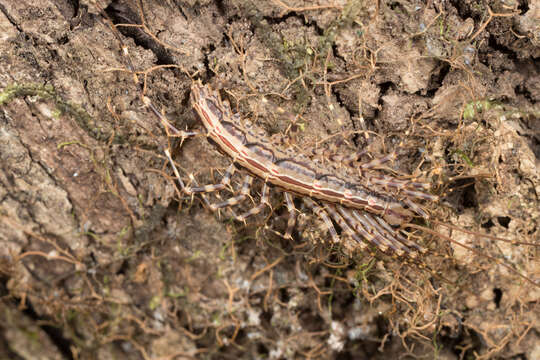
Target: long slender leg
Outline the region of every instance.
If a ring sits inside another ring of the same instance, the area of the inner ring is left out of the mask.
[[[199,187],[196,181],[192,174],[189,176],[192,183],[197,185],[195,187],[185,186],[185,185],[173,160],[168,149],[165,149],[164,152],[172,168],[181,191],[187,195],[191,195],[194,193],[208,192],[212,192],[224,189],[225,187],[229,185],[231,176],[234,172],[234,164],[230,165],[222,179],[220,184],[200,186]]]
[[[267,205],[270,209],[271,207],[269,200],[269,187],[266,182],[263,185],[260,203],[259,205],[240,215],[235,217],[237,219],[236,220],[244,222],[246,218],[258,214],[263,211],[266,206],[267,208]]]
[[[409,197],[431,201],[437,201],[440,197],[424,192],[430,189],[430,184],[424,182],[420,182],[412,180],[406,180],[398,179],[392,176],[384,175],[368,176],[368,183],[373,184],[380,185],[386,188],[392,188],[401,191]],[[367,170],[379,167],[381,165],[389,161],[394,161],[396,157],[396,153],[393,152],[381,158],[372,160],[367,163],[360,165],[361,170]]]
[[[287,192],[284,192],[284,196],[286,201],[287,208],[289,213],[289,217],[288,219],[286,232],[284,236],[287,239],[292,239],[292,232],[296,223],[296,215],[297,217],[296,209],[294,205],[293,198],[291,194]]]
[[[342,163],[348,164],[350,166],[362,156],[366,154],[368,152],[365,150],[361,150],[363,151],[360,151],[350,155],[342,157],[343,158],[340,160],[338,160]]]
[[[431,186],[427,183],[418,182],[411,180],[402,180],[389,176],[384,175],[382,176],[373,176],[369,178],[369,181],[374,184],[400,189],[405,189],[409,187],[419,190],[428,190]],[[425,194],[422,191],[421,194]]]
[[[349,235],[352,239],[356,241],[359,247],[362,251],[366,249],[367,245],[357,234],[349,225],[345,219],[336,211],[336,207],[333,205],[325,205],[326,210],[347,235]]]
[[[405,239],[393,229],[389,226],[384,228],[379,222],[375,221],[380,219],[378,216],[374,216],[370,214],[363,214],[363,216],[368,222],[371,226],[371,233],[376,233],[382,236],[394,244],[394,246],[400,249],[405,253],[412,258],[418,258],[418,251],[411,249],[412,248],[419,250],[423,248],[412,242]],[[380,220],[384,223],[386,222]],[[410,247],[407,245],[411,245]]]
[[[384,253],[388,253],[388,246],[382,242],[379,239],[368,232],[361,223],[354,219],[350,212],[346,209],[338,205],[337,209],[338,211],[352,228],[353,228],[355,232],[361,235],[367,242],[371,244]]]
[[[165,149],[164,151],[176,177],[180,190],[188,195],[191,195],[195,193],[204,193],[215,192],[225,189],[230,185],[230,181],[235,169],[233,164],[230,165],[220,183],[201,186],[198,185],[192,174],[189,175],[191,182],[196,185],[186,187],[173,161],[169,150]],[[143,96],[143,102],[148,109],[149,109],[158,117],[169,137],[180,137],[182,142],[187,138],[199,135],[197,132],[186,132],[175,128],[168,120],[154,105],[149,98]],[[201,194],[201,196],[206,205],[212,209],[220,207],[217,205],[230,204],[222,207],[235,205],[235,197],[225,202],[218,204],[211,204],[205,196]]]
[[[420,206],[409,199],[404,199],[404,202],[417,214],[421,216],[426,219],[430,217],[429,216]]]
[[[249,195],[250,189],[253,179],[250,175],[246,175],[242,188],[239,195],[228,199],[220,203],[215,204],[210,202],[204,195],[204,193],[219,191],[226,188],[230,183],[230,179],[234,172],[234,164],[231,164],[227,170],[220,184],[198,186],[195,179],[191,174],[191,181],[197,186],[193,187],[186,187],[180,176],[179,172],[174,163],[169,151],[166,148],[165,153],[172,167],[181,191],[189,195],[196,193],[201,193],[201,196],[206,205],[213,211],[215,211],[219,209],[236,205],[245,199]],[[233,215],[237,218],[236,214]]]
[[[414,248],[415,249],[422,254],[428,253],[428,249],[419,245],[413,241],[411,241],[405,237],[403,236],[397,231],[391,227],[388,223],[378,216],[374,216],[374,217],[379,224],[390,233],[394,234],[395,238],[406,246],[410,248]]]
[[[199,135],[199,133],[195,132],[187,132],[180,130],[176,129],[168,120],[154,105],[149,98],[143,96],[142,100],[146,107],[150,109],[158,118],[161,122],[165,130],[169,136],[175,137],[179,137],[183,140],[187,138]],[[172,135],[168,132],[172,130]]]
[[[250,175],[246,175],[239,195],[230,198],[220,203],[210,204],[209,208],[213,211],[224,208],[234,206],[245,200],[248,196],[250,192],[251,186],[253,179]]]
[[[235,171],[234,164],[231,164],[227,169],[219,184],[213,184],[201,186],[187,187],[183,190],[189,195],[193,193],[205,193],[214,192],[226,189],[230,184],[230,180]],[[193,183],[194,179],[192,174],[189,175],[189,176]]]
[[[397,193],[402,193],[409,198],[425,200],[435,202],[439,200],[438,196],[427,193],[425,190],[429,189],[430,185],[426,183],[417,182],[412,180],[401,180],[390,176],[382,175],[372,176],[369,174],[365,174],[366,182],[366,186],[377,185],[382,186],[387,191],[393,188],[392,192]],[[413,204],[411,208],[420,215],[425,214],[417,205]]]
[[[183,193],[187,193],[185,185],[181,178],[178,170],[176,167],[168,149],[165,149],[164,152],[171,166],[176,177],[177,182],[180,189]],[[211,206],[209,200],[203,194],[200,195],[207,206]],[[192,182],[196,184],[196,180],[192,177]],[[188,195],[192,195],[189,192]]]
[[[306,205],[323,221],[332,238],[333,242],[335,243],[339,242],[339,238],[336,230],[330,219],[323,208],[319,206],[319,205],[309,198],[304,198],[303,200]]]
[[[411,197],[425,200],[432,201],[434,202],[439,200],[439,197],[425,192],[420,191],[416,191],[407,189],[403,189],[403,193]]]
[[[364,237],[367,241],[378,248],[382,252],[388,255],[393,255],[399,257],[406,255],[412,258],[417,258],[417,253],[406,246],[403,243],[396,239],[396,233],[393,231],[388,231],[384,229],[374,220],[366,214],[360,214],[358,211],[354,210],[350,212],[342,207],[338,207],[339,212],[354,229],[358,233]]]
[[[376,216],[364,214],[359,214],[357,210],[352,211],[352,216],[347,210],[339,206],[337,208],[340,213],[349,222],[356,232],[363,236],[368,242],[376,246],[378,250],[387,255],[395,257],[403,257],[406,262],[414,264],[421,269],[425,269],[438,278],[446,280],[442,275],[437,273],[426,264],[422,262],[419,258],[417,250],[421,253],[427,252],[427,249],[423,248],[418,245],[407,240],[398,233],[383,220]],[[401,242],[404,246],[407,242],[406,247],[395,248],[396,242]],[[409,245],[416,250],[411,250],[407,245]]]
[[[411,189],[422,190],[429,190],[430,186],[428,183],[420,182],[412,180],[402,180],[391,176],[383,175],[378,175],[376,176],[369,176],[369,182],[371,183],[401,190],[411,197],[433,201],[437,201],[438,197],[421,191],[416,191]],[[396,158],[397,154],[393,152],[381,158],[375,159],[361,165],[359,167],[363,170],[367,170],[376,168],[385,163],[391,161],[393,162]]]
[[[361,170],[362,169],[370,169],[375,168],[385,163],[390,161],[394,161],[396,158],[396,153],[393,152],[381,158],[375,159],[368,162],[360,165]]]
[[[403,256],[406,251],[401,243],[393,241],[377,231],[370,222],[368,218],[364,214],[360,214],[358,211],[354,210],[352,213],[354,219],[358,222],[362,224],[363,228],[367,231],[376,239],[383,244],[383,248],[390,251],[390,253],[395,253],[399,257]]]
[[[181,178],[177,168],[173,161],[170,153],[168,149],[165,149],[164,152],[171,166],[176,177],[177,182],[179,187],[182,192],[185,192],[185,185]]]
[[[344,155],[331,152],[330,154],[328,150],[318,150],[316,149],[312,151],[312,155],[320,159],[323,163],[329,161],[335,164],[344,164],[348,166],[353,166],[353,163],[359,159],[359,158],[368,152],[364,150],[348,155]]]
[[[273,233],[278,236],[288,240],[292,240],[292,234],[294,227],[296,223],[297,211],[294,205],[293,198],[291,194],[287,192],[283,192],[285,197],[286,203],[288,209],[289,215],[287,223],[287,228],[285,234],[282,233],[273,229],[269,226],[265,224],[265,229]],[[268,220],[270,216],[266,219]]]

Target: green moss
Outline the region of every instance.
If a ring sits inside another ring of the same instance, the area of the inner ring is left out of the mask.
[[[457,149],[453,151],[453,154],[456,154],[471,167],[474,167],[474,164],[467,154],[463,151],[459,149]]]
[[[463,113],[463,118],[466,120],[471,120],[475,118],[480,113],[490,110],[495,104],[494,102],[487,100],[478,100],[476,101],[472,101],[466,104]]]
[[[357,290],[361,289],[362,285],[362,282],[367,282],[368,280],[368,274],[371,270],[374,265],[375,265],[376,261],[373,257],[369,262],[365,263],[359,263],[356,268],[356,271],[354,276],[356,281],[355,282],[355,289]]]
[[[150,300],[148,306],[151,309],[149,310],[154,310],[160,305],[162,300],[162,296],[160,295],[154,295]]]
[[[166,296],[172,298],[182,298],[187,297],[187,296],[189,293],[189,289],[188,287],[184,287],[181,291],[175,292],[167,292]]]

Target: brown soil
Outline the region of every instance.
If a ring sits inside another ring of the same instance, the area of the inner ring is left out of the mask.
[[[418,240],[433,250],[420,261],[451,281],[447,282],[402,260],[351,251],[347,243],[331,246],[316,217],[297,203],[302,214],[292,242],[281,239],[266,227],[282,232],[288,218],[278,190],[273,192],[274,214],[243,224],[231,221],[230,210],[213,215],[196,196],[192,199],[178,194],[162,150],[169,145],[184,175],[193,173],[200,183],[213,183],[230,163],[202,136],[181,143],[167,134],[141,101],[142,72],[148,74],[145,93],[179,129],[201,129],[188,103],[192,77],[219,89],[237,110],[271,135],[286,133],[289,146],[306,151],[318,145],[327,152],[346,154],[366,147],[376,157],[398,148],[401,155],[393,168],[400,174],[412,174],[434,184],[433,191],[444,197],[437,205],[425,204],[432,218],[458,227],[511,240],[539,243],[540,130],[539,111],[540,2],[533,0],[413,1],[188,0],[175,2],[0,0],[0,359],[31,359],[338,358],[342,359],[431,358],[487,358],[540,359],[539,288],[492,259],[496,258],[538,284],[538,246],[514,245],[453,230],[430,222],[423,224],[474,248],[473,252],[423,232]],[[109,20],[117,24],[139,24],[112,29]],[[263,94],[275,105],[261,106]],[[256,182],[253,193],[255,202],[261,184]]]

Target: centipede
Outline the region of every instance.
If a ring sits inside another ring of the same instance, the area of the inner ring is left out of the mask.
[[[351,168],[338,166],[324,167],[292,149],[281,149],[264,137],[264,131],[249,123],[242,122],[240,115],[233,113],[228,102],[222,101],[217,91],[199,81],[193,81],[191,88],[191,104],[204,127],[204,134],[218,149],[229,157],[231,162],[248,173],[244,178],[239,194],[219,203],[210,203],[205,199],[206,204],[211,211],[236,206],[248,198],[254,177],[264,181],[260,204],[241,214],[234,216],[237,221],[242,221],[261,212],[270,205],[268,198],[270,185],[282,192],[289,212],[288,226],[283,236],[290,239],[296,220],[297,209],[293,205],[292,196],[299,197],[307,207],[322,220],[333,242],[337,243],[341,240],[334,225],[338,224],[345,235],[353,239],[356,246],[363,251],[369,246],[388,256],[414,262],[421,267],[425,266],[418,258],[429,250],[402,235],[399,228],[412,227],[435,235],[445,237],[429,229],[409,222],[415,217],[430,219],[418,200],[437,203],[440,197],[426,192],[430,185],[424,182],[399,179],[383,173],[378,167],[396,158],[396,152],[361,164],[356,172]],[[235,165],[229,166],[220,183],[201,186],[186,186],[169,150],[165,148],[164,152],[175,175],[179,189],[187,195],[216,192],[226,189],[235,170]],[[175,129],[147,97],[142,102],[177,136],[183,139],[198,135],[200,132],[186,132]],[[536,282],[523,275],[499,259],[490,258],[535,286],[539,286]],[[468,250],[473,249],[450,238],[444,238]],[[528,242],[511,242],[517,245],[535,245]]]
[[[344,230],[354,238],[359,245],[363,244],[358,235],[385,253],[416,258],[418,250],[425,253],[425,249],[410,244],[405,238],[392,231],[389,224],[395,224],[412,218],[411,209],[418,214],[425,214],[420,207],[411,201],[413,197],[436,200],[436,196],[417,190],[424,189],[429,185],[420,182],[404,181],[375,174],[363,174],[355,177],[350,173],[340,177],[333,175],[327,171],[337,172],[337,168],[323,169],[290,149],[283,150],[275,147],[261,136],[262,131],[251,126],[247,128],[240,123],[239,116],[233,114],[228,104],[221,101],[218,93],[196,80],[191,87],[192,104],[206,129],[206,135],[216,143],[219,148],[229,155],[232,161],[263,181],[283,190],[288,199],[292,193],[303,198],[307,206],[315,211],[327,225],[333,240],[338,243],[337,233],[325,212],[328,211],[332,218],[343,226]],[[223,189],[230,177],[228,172],[220,185],[192,188],[185,187],[182,182],[178,182],[181,189],[188,194],[196,192],[210,192]],[[249,211],[236,217],[240,221],[258,213],[269,203],[266,199],[267,187],[263,187],[262,204]],[[245,185],[240,196],[211,206],[213,210],[238,204],[249,190]],[[380,158],[359,166],[363,170],[374,169],[379,165],[391,160],[394,154]],[[296,209],[289,204],[289,225],[284,237],[290,237],[295,219]],[[181,179],[168,152],[166,153],[177,179]],[[313,200],[323,202],[326,209],[317,206]],[[354,178],[354,182],[344,180],[345,176]],[[373,218],[357,211],[372,213]],[[249,176],[244,184],[249,184],[252,180]],[[346,208],[351,208],[352,214],[347,213]],[[339,208],[337,213],[333,207]]]

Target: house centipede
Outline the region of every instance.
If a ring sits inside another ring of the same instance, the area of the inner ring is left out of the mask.
[[[428,215],[415,200],[438,202],[438,197],[425,191],[430,184],[416,181],[398,179],[375,171],[380,165],[395,159],[395,153],[359,165],[362,172],[358,175],[346,173],[347,182],[343,177],[333,175],[339,168],[326,169],[312,162],[306,157],[297,154],[292,158],[294,151],[278,149],[262,136],[263,132],[252,125],[242,125],[239,114],[233,114],[227,102],[223,102],[218,93],[199,81],[194,81],[191,88],[191,102],[206,130],[205,136],[209,137],[220,149],[230,157],[231,162],[248,171],[252,176],[246,175],[239,195],[217,204],[206,203],[212,211],[234,206],[247,199],[254,176],[264,181],[260,204],[245,213],[236,216],[236,220],[242,221],[261,212],[268,205],[268,183],[282,190],[286,197],[289,219],[285,237],[290,238],[295,222],[296,209],[289,198],[293,195],[301,197],[305,205],[323,221],[333,241],[337,243],[340,239],[332,221],[339,225],[343,232],[354,240],[356,245],[363,250],[369,245],[386,255],[396,258],[403,258],[421,267],[425,266],[418,258],[429,250],[402,235],[396,226],[412,227],[438,236],[442,236],[425,227],[410,223],[414,216],[428,219]],[[169,151],[164,151],[174,172],[181,191],[189,195],[219,191],[228,186],[234,167],[229,167],[220,184],[190,187],[184,184]],[[497,258],[492,259],[534,285],[538,285]],[[144,103],[166,124],[168,120],[145,98]],[[195,132],[187,133],[175,129],[176,134],[182,138],[194,136]],[[447,240],[473,251],[470,247],[448,238]]]
[[[400,179],[384,173],[380,168],[387,163],[394,161],[398,154],[392,153],[361,164],[356,171],[345,170],[344,176],[336,176],[327,169],[288,149],[278,149],[264,138],[264,132],[252,125],[243,123],[239,115],[233,112],[227,102],[223,102],[218,93],[199,81],[193,81],[191,88],[191,104],[206,130],[205,135],[215,143],[217,148],[228,156],[231,162],[247,172],[237,195],[218,203],[211,203],[203,198],[207,206],[212,210],[234,207],[249,198],[254,177],[263,180],[260,204],[239,215],[235,215],[236,220],[243,221],[262,212],[269,207],[269,186],[275,187],[283,193],[289,215],[284,238],[291,238],[296,221],[296,210],[292,197],[300,197],[305,206],[318,216],[324,224],[333,242],[338,243],[341,239],[334,225],[338,226],[345,235],[351,237],[360,250],[370,247],[392,257],[412,262],[422,268],[423,263],[420,257],[430,251],[401,233],[404,228],[415,229],[442,238],[472,252],[476,252],[473,248],[436,232],[423,225],[414,224],[415,217],[471,234],[475,234],[432,219],[420,203],[437,203],[439,196],[429,193],[430,185],[421,181]],[[229,187],[231,178],[236,170],[234,165],[229,166],[220,183],[200,186],[190,174],[190,178],[194,186],[186,186],[167,148],[164,152],[174,172],[178,186],[182,192],[188,195],[218,192]],[[142,101],[159,119],[168,132],[172,131],[174,137],[185,139],[199,134],[192,131],[180,131],[174,127],[142,92]],[[501,260],[486,254],[482,254],[535,286],[539,285]],[[500,241],[510,241],[487,235],[476,235]],[[515,245],[538,245],[526,242],[511,241]],[[128,69],[134,72],[129,64]]]

